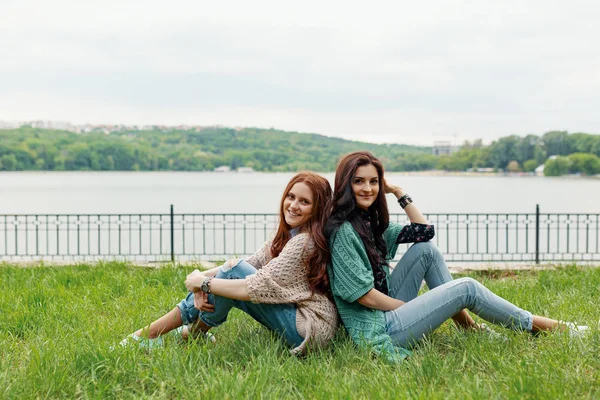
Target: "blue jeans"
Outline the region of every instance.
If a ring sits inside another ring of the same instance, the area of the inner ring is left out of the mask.
[[[235,300],[213,294],[209,294],[209,303],[214,304],[215,308],[214,312],[208,312],[200,311],[194,307],[194,293],[189,293],[186,298],[180,302],[178,306],[181,312],[181,316],[184,324],[192,324],[199,318],[207,325],[213,327],[218,326],[225,322],[231,309],[235,307],[248,314],[264,326],[282,336],[290,346],[298,347],[305,339],[298,333],[296,326],[296,307],[295,303],[285,304],[276,304],[254,303],[247,301]],[[257,270],[250,264],[243,260],[227,271],[219,270],[215,277],[219,279],[243,279],[249,275],[255,274]]]
[[[385,312],[387,332],[397,345],[404,347],[410,347],[463,309],[467,308],[488,322],[499,324],[511,329],[531,331],[534,318],[530,312],[521,309],[498,296],[473,279],[469,278],[452,279],[447,266],[439,249],[430,241],[412,245],[397,264],[389,279],[389,295],[407,303],[396,309]],[[421,296],[417,296],[423,278],[430,290]]]

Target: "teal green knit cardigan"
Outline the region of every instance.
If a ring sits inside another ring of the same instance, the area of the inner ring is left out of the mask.
[[[331,287],[338,310],[343,323],[352,340],[358,345],[367,347],[376,354],[386,358],[389,362],[398,363],[412,353],[400,346],[395,346],[386,331],[386,324],[384,312],[362,306],[357,300],[371,290],[374,286],[372,270],[364,245],[359,235],[349,222],[344,222],[330,238],[329,245],[331,256],[331,260],[328,266],[328,272]],[[388,252],[386,260],[393,259],[398,247],[396,240],[404,225],[390,223],[383,236],[387,246]],[[389,268],[384,267],[385,272],[389,280]]]

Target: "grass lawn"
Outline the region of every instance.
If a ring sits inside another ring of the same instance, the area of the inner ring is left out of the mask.
[[[196,342],[181,344],[173,337],[167,337],[165,348],[149,352],[134,348],[110,350],[123,337],[171,309],[186,294],[183,282],[190,267],[140,268],[121,263],[108,263],[95,266],[43,267],[23,268],[0,263],[0,398],[236,398],[600,398],[600,334],[597,327],[584,341],[570,340],[566,334],[553,334],[535,338],[528,334],[495,328],[508,337],[507,342],[481,334],[458,332],[449,321],[433,334],[401,365],[391,365],[356,348],[342,332],[330,348],[300,359],[290,355],[284,343],[238,310],[233,311],[227,323],[213,331],[218,341],[216,345]],[[570,266],[554,271],[524,272],[509,274],[478,273],[468,275],[483,283],[498,294],[535,313],[561,319],[596,325],[600,317],[600,269]]]

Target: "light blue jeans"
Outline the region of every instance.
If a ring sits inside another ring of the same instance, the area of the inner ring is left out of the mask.
[[[235,307],[248,314],[261,324],[271,330],[276,332],[285,339],[289,345],[296,347],[302,343],[304,339],[298,332],[296,326],[296,307],[295,303],[285,304],[276,304],[254,303],[247,301],[235,300],[213,294],[209,294],[209,303],[214,304],[215,308],[214,312],[208,312],[200,311],[194,307],[194,293],[189,293],[186,298],[178,304],[184,324],[192,324],[199,318],[207,325],[213,327],[218,326],[225,322],[231,309]],[[257,272],[254,266],[242,260],[229,270],[224,272],[220,269],[215,278],[222,279],[242,279]]]
[[[493,293],[471,277],[452,280],[447,266],[439,249],[432,242],[423,242],[412,245],[397,264],[389,279],[389,295],[407,303],[397,309],[385,312],[387,331],[396,344],[402,347],[411,347],[424,337],[460,311],[466,308],[487,321],[515,330],[532,331],[533,315],[529,312],[521,309]],[[423,295],[417,296],[423,279],[430,290]]]

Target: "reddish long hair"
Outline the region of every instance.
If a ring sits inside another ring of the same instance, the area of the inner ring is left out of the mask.
[[[328,245],[322,230],[329,215],[330,204],[332,197],[332,190],[330,184],[324,177],[312,172],[306,171],[297,174],[290,180],[283,193],[279,209],[279,224],[270,248],[272,257],[277,257],[290,239],[291,226],[285,222],[283,204],[288,193],[296,183],[303,183],[307,185],[313,194],[313,205],[312,212],[307,221],[300,228],[300,232],[307,233],[314,244],[313,248],[304,260],[311,290],[325,294],[329,294],[329,282],[326,267],[328,255]]]

